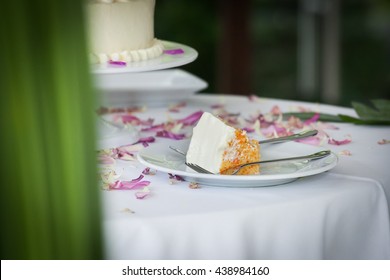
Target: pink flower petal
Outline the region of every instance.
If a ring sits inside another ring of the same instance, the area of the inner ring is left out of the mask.
[[[111,156],[105,154],[103,155],[98,155],[98,162],[101,164],[107,164],[112,165],[110,164],[115,164],[115,159]]]
[[[249,101],[254,102],[259,102],[260,100],[260,98],[256,95],[252,94],[248,96]]]
[[[125,66],[128,64],[124,61],[116,61],[110,60],[109,59],[108,64],[115,66]]]
[[[189,184],[189,188],[192,189],[199,189],[200,187],[198,183],[194,182],[190,182]]]
[[[132,181],[122,181],[120,185],[120,188],[125,189],[140,189],[146,187],[146,186],[150,185],[151,182],[149,181],[134,182]]]
[[[174,179],[178,181],[184,181],[184,178],[178,175],[173,175],[175,174],[168,173],[169,179]]]
[[[390,144],[390,140],[384,139],[382,139],[377,142],[377,143],[381,145],[388,144]]]
[[[243,127],[242,130],[246,131],[248,133],[252,133],[256,130],[254,128],[246,126],[247,127]]]
[[[141,175],[139,177],[130,181],[119,181],[119,180],[109,186],[109,189],[112,190],[123,190],[138,189],[143,188],[149,185],[150,183],[150,181],[141,181],[144,177],[145,176]]]
[[[181,108],[185,107],[186,106],[186,102],[180,102],[178,103],[173,105],[169,107],[168,111],[171,112],[179,112]]]
[[[328,144],[335,145],[343,145],[348,144],[353,140],[349,139],[339,140],[335,140],[335,139],[330,137],[328,140]]]
[[[184,53],[184,50],[180,48],[176,49],[164,50],[164,53],[169,55],[173,55],[182,54]]]
[[[348,150],[343,150],[339,152],[339,155],[351,156],[353,154]]]
[[[136,192],[135,195],[137,199],[143,199],[147,197],[150,193],[151,192],[141,191],[140,192]]]
[[[97,110],[97,114],[100,115],[118,113],[130,113],[141,112],[145,111],[145,107],[140,107],[137,106],[133,107],[129,107],[125,108],[119,107],[120,108],[114,107],[101,107]]]
[[[315,146],[319,146],[323,143],[322,142],[321,138],[316,136],[311,136],[313,137],[309,137],[302,139],[296,140],[296,142],[298,142],[311,145]]]
[[[287,122],[289,126],[294,128],[301,129],[305,126],[304,125],[300,118],[294,116],[290,116]]]
[[[304,124],[307,125],[311,124],[312,123],[317,122],[320,117],[320,114],[319,113],[315,113],[311,118],[304,121]]]
[[[182,119],[178,120],[178,123],[182,123],[184,125],[193,125],[199,120],[203,113],[203,111],[198,111]]]
[[[178,175],[174,175],[170,173],[168,173],[169,179],[169,183],[171,184],[175,184],[175,183],[184,181],[184,178]]]
[[[150,144],[147,143],[151,143],[155,142],[155,138],[151,136],[149,137],[140,138],[136,143],[133,144],[133,145],[141,143],[144,147],[146,147]]]
[[[138,152],[139,151],[144,147],[143,143],[136,143],[134,144],[122,146],[119,147],[111,150],[112,156],[114,158],[120,159],[123,160],[134,160],[134,153]]]
[[[179,134],[171,132],[166,130],[161,130],[163,131],[158,131],[156,134],[157,137],[168,138],[174,140],[181,140],[187,137],[186,136],[185,134]]]
[[[148,167],[149,168],[145,168],[142,172],[142,174],[147,175],[154,175],[157,173],[154,171],[150,171],[152,170]]]
[[[144,128],[140,130],[143,132],[154,132],[159,130],[164,129],[164,124],[160,124],[156,125],[153,125],[147,128]]]
[[[211,105],[210,108],[215,109],[220,109],[224,108],[224,105],[222,104],[213,104],[215,105]]]
[[[279,115],[283,113],[282,112],[279,107],[280,106],[274,105],[276,106],[273,106],[271,110],[271,114],[275,115]]]
[[[147,120],[142,120],[135,116],[130,114],[123,114],[125,115],[115,116],[114,115],[114,119],[120,118],[123,123],[126,124],[131,124],[137,126],[142,125],[146,126],[147,125],[152,125],[154,121],[154,120],[150,118]]]
[[[271,137],[276,137],[287,136],[293,134],[293,133],[286,128],[282,126],[279,124],[272,124],[266,128],[262,128],[261,131],[263,134],[270,138]]]
[[[138,125],[140,123],[140,119],[137,117],[130,114],[123,114],[119,115],[116,115],[114,116],[114,120],[121,119],[121,121],[125,124],[129,123],[132,124]]]

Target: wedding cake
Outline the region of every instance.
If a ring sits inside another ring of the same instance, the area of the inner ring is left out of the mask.
[[[163,53],[163,46],[161,42],[154,37],[154,18],[155,0],[89,0],[87,3],[87,32],[89,39],[89,45],[91,60],[95,63],[104,63],[112,61],[137,62],[157,57]]]

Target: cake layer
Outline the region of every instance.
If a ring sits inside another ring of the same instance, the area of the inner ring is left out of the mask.
[[[154,16],[155,0],[93,0],[88,2],[87,7],[88,28],[87,31],[89,39],[89,48],[95,62],[104,62],[108,60],[140,61],[152,58],[161,55],[163,48],[162,44],[154,38]]]

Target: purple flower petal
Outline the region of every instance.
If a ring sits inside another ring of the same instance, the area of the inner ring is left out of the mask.
[[[144,147],[146,147],[150,145],[147,143],[151,143],[155,142],[155,138],[151,136],[150,137],[146,137],[140,138],[137,142],[136,141],[133,145],[141,143]]]
[[[169,179],[173,179],[179,181],[184,181],[184,178],[178,175],[173,175],[175,174],[168,173]]]
[[[310,137],[308,137],[303,139],[295,140],[298,142],[302,143],[316,146],[320,146],[321,142],[321,138],[314,136]]]
[[[305,121],[304,122],[305,125],[308,125],[317,121],[318,121],[318,120],[320,116],[320,114],[319,113],[315,113],[310,119],[308,119]]]
[[[124,61],[116,61],[110,60],[109,59],[108,64],[115,66],[125,66],[128,64]]]
[[[104,154],[106,155],[99,155],[98,158],[98,162],[101,164],[107,164],[112,165],[110,164],[115,164],[115,160],[112,156],[108,155]]]
[[[352,141],[351,139],[337,140],[333,139],[335,138],[329,138],[328,143],[328,144],[335,145],[343,145],[348,144]]]
[[[156,134],[157,137],[168,138],[174,140],[181,140],[187,137],[186,136],[185,134],[178,134],[165,130],[161,130],[163,131],[158,131]]]
[[[139,191],[141,192],[136,192],[135,195],[137,199],[143,199],[147,197],[150,193],[151,192],[145,191]]]
[[[153,125],[147,128],[144,128],[140,130],[143,132],[153,132],[158,131],[162,129],[164,129],[164,124],[160,124],[158,125]]]
[[[193,125],[199,120],[203,113],[203,111],[198,111],[182,119],[178,120],[178,122],[183,124],[184,125]]]
[[[172,55],[183,54],[184,52],[184,50],[180,48],[176,49],[164,50],[164,53],[167,54]]]

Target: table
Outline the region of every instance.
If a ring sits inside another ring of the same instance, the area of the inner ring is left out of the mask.
[[[336,123],[337,129],[326,130],[329,135],[335,139],[351,138],[352,142],[345,145],[322,144],[340,156],[338,165],[330,171],[313,176],[302,178],[287,184],[269,187],[249,188],[230,188],[206,186],[191,188],[188,182],[173,182],[164,172],[158,172],[154,175],[145,175],[144,180],[150,181],[149,194],[143,199],[136,199],[137,190],[122,190],[102,191],[103,225],[106,259],[321,259],[390,259],[390,226],[389,222],[390,176],[387,169],[390,164],[390,144],[377,144],[380,139],[390,139],[390,128],[378,126],[360,126],[344,123]],[[176,112],[168,112],[168,106],[163,108],[148,108],[143,112],[138,112],[131,114],[140,119],[154,118],[154,123],[182,118],[198,110],[211,111],[222,104],[227,112],[238,113],[246,117],[257,112],[268,112],[277,106],[283,112],[304,108],[324,113],[341,113],[355,116],[353,109],[320,104],[272,99],[209,94],[198,94],[188,100],[185,106],[178,106]],[[137,178],[145,167],[135,161],[116,160],[116,170],[120,170],[122,180]],[[109,144],[113,147],[122,145],[127,139],[115,139]],[[162,143],[168,139],[156,137],[156,143]]]

